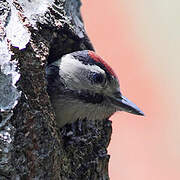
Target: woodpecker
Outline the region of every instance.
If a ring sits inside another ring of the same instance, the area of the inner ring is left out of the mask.
[[[55,111],[57,126],[62,127],[67,124],[71,124],[77,120],[82,120],[86,119],[91,120],[101,120],[109,118],[113,114],[117,111],[125,111],[134,114],[143,116],[144,114],[137,106],[121,94],[118,79],[116,75],[110,66],[99,56],[95,52],[88,50],[84,50],[82,51],[78,51],[62,56],[62,58],[46,66],[47,90],[49,95],[53,106]]]

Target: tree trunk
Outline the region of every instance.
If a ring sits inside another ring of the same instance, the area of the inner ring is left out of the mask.
[[[0,180],[38,179],[57,180],[104,180],[109,179],[108,172],[108,168],[109,156],[106,149],[109,143],[111,134],[111,123],[108,119],[101,122],[96,122],[88,121],[78,122],[73,125],[77,133],[72,135],[72,127],[66,126],[60,129],[58,129],[54,120],[54,113],[46,90],[45,67],[47,62],[52,62],[59,59],[63,55],[74,51],[87,49],[94,50],[85,31],[80,12],[80,0],[74,0],[1,0],[0,3],[0,110]],[[80,122],[83,127],[79,127]]]

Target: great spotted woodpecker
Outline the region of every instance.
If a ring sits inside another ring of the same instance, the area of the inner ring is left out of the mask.
[[[57,126],[62,127],[66,124],[70,124],[78,120],[88,119],[89,120],[101,120],[109,118],[111,115],[117,111],[125,111],[134,114],[143,116],[144,114],[137,106],[121,94],[118,79],[116,75],[110,66],[99,56],[95,52],[87,50],[79,51],[64,55],[61,59],[48,65],[46,69],[46,75],[48,84],[47,86],[47,90],[50,96],[52,104],[55,110]]]

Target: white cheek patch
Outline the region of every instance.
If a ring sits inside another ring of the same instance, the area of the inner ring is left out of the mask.
[[[95,72],[105,74],[105,71],[98,66],[96,65],[86,65],[82,63],[82,62],[77,59],[76,59],[71,55],[69,54],[62,57],[60,63],[60,76],[64,78],[64,79],[69,85],[70,86],[77,89],[78,88],[88,88],[92,86],[92,85],[88,78],[87,77],[89,72]]]
[[[105,71],[98,66],[96,65],[86,65],[82,63],[82,62],[77,59],[75,59],[72,55],[68,54],[68,55],[63,56],[61,59],[60,67],[63,72],[69,73],[72,72],[70,73],[75,73],[75,72],[79,73],[79,71],[84,70],[88,70],[94,72],[105,74]]]

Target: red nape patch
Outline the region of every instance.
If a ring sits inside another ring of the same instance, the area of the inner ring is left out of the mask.
[[[110,66],[99,56],[94,52],[93,51],[89,51],[88,53],[91,58],[97,62],[99,62],[103,64],[107,69],[109,73],[115,77],[116,77],[116,75]]]

